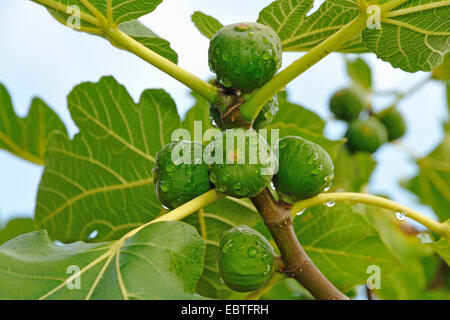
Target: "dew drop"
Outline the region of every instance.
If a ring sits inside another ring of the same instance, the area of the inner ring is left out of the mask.
[[[224,61],[228,61],[229,60],[229,56],[227,52],[225,52],[222,54],[222,58]]]
[[[271,55],[270,51],[264,51],[263,54],[263,59],[266,60],[266,61],[271,59],[272,57],[272,53]]]
[[[249,257],[252,258],[254,258],[259,252],[259,250],[258,249],[254,247],[250,247],[248,250],[248,252],[247,252]]]
[[[224,253],[230,252],[228,251],[233,247],[234,243],[234,241],[232,240],[228,240],[226,244],[223,246],[222,251]]]
[[[167,172],[170,172],[168,173],[175,171],[176,167],[174,163],[173,162],[169,162],[166,166],[165,168]]]
[[[267,260],[269,258],[269,254],[265,253],[262,253],[261,257],[261,261],[263,261],[263,262]]]
[[[311,170],[312,175],[319,175],[323,170],[323,165],[320,164],[313,168],[312,172]]]
[[[217,181],[217,177],[215,173],[213,172],[211,172],[209,177],[211,182],[214,183],[218,182]]]
[[[95,230],[89,234],[88,238],[91,239],[95,239],[98,235],[98,230]]]
[[[287,142],[283,140],[283,142],[282,140],[279,144],[279,148],[280,150],[286,148],[287,146]]]
[[[219,186],[217,190],[222,193],[226,192],[228,190],[227,186],[223,185]]]
[[[327,201],[329,202],[325,203],[325,207],[326,206],[329,208],[331,208],[335,206],[336,203],[333,199],[332,201]]]
[[[318,155],[319,154],[315,153],[313,154],[309,156],[308,156],[307,160],[307,164],[311,166],[315,165],[317,163]]]
[[[406,213],[404,212],[396,212],[396,215],[395,213],[396,218],[400,221],[402,221],[406,219]]]
[[[428,244],[433,242],[429,234],[427,233],[419,233],[417,236],[417,237],[420,241],[421,244]]]
[[[266,276],[270,273],[271,267],[269,264],[266,266],[266,268],[263,274],[265,276]]]
[[[170,178],[168,178],[161,180],[160,185],[160,187],[161,191],[166,192],[168,192],[169,191],[171,186],[171,182]]]

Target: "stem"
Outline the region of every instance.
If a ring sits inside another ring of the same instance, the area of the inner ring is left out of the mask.
[[[338,290],[319,270],[308,256],[300,244],[293,228],[293,220],[290,212],[279,205],[273,197],[269,189],[266,188],[262,193],[251,199],[253,203],[258,210],[265,223],[273,237],[280,251],[284,264],[284,272],[288,275],[294,278],[317,299],[338,300],[345,300],[349,298]]]
[[[223,198],[225,195],[222,194],[213,189],[196,198],[173,210],[164,215],[157,218],[131,231],[123,237],[127,238],[131,237],[136,234],[143,229],[151,224],[164,221],[179,221],[196,212],[202,208],[210,204]]]
[[[206,82],[183,69],[174,63],[154,52],[121,31],[117,28],[105,28],[105,32],[108,37],[125,49],[129,51],[171,76],[202,96],[204,98],[211,103],[215,103],[218,97],[218,89],[212,85]]]
[[[381,197],[360,193],[323,193],[325,194],[320,194],[312,198],[298,202],[293,207],[292,212],[300,212],[305,209],[313,206],[323,204],[331,201],[336,202],[362,203],[376,206],[396,212],[401,212],[406,214],[406,216],[420,223],[435,232],[449,239],[450,239],[450,225],[444,223],[440,223],[432,219],[425,216],[419,212],[390,200]]]
[[[360,15],[337,32],[322,42],[317,46],[293,63],[274,77],[251,96],[247,102],[240,107],[241,114],[247,121],[253,121],[259,113],[261,109],[268,100],[277,93],[289,83],[322,59],[332,52],[338,49],[347,42],[353,39],[366,27],[367,15],[364,11]]]

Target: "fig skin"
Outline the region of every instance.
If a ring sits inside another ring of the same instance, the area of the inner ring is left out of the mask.
[[[274,249],[263,235],[256,231],[246,226],[242,225],[233,228],[222,235],[220,242],[218,257],[219,274],[227,286],[235,291],[246,292],[255,290],[264,286],[272,275],[274,268]]]
[[[369,117],[366,121],[358,120],[351,123],[346,134],[346,138],[348,139],[347,144],[348,149],[353,152],[360,151],[371,153],[373,153],[379,149],[382,145],[388,142],[388,135],[387,131],[385,127],[379,120],[374,117]]]
[[[198,142],[186,141],[182,140],[167,144],[162,150],[157,153],[155,167],[152,169],[156,195],[163,205],[169,209],[173,209],[195,198],[212,189],[209,179],[209,166],[202,161],[202,157],[204,146]],[[172,152],[174,152],[175,163],[172,158]],[[187,161],[182,157],[185,156]]]
[[[255,130],[229,129],[215,137],[213,142],[208,145],[205,150],[205,160],[210,166],[210,181],[214,184],[217,191],[236,198],[253,197],[260,193],[263,189],[269,186],[277,166],[277,159],[265,140]]]
[[[396,110],[395,107],[391,107],[381,112],[376,116],[385,127],[387,131],[388,135],[388,140],[393,141],[403,137],[406,132],[406,123],[401,113]]]
[[[240,23],[228,25],[221,28],[211,40],[208,54],[209,58],[209,64],[211,71],[215,73],[220,84],[229,89],[241,90],[243,92],[250,92],[260,87],[270,80],[281,66],[282,57],[281,46],[281,40],[275,31],[269,27],[262,24],[248,22],[250,23]]]
[[[285,200],[292,202],[310,198],[318,194],[330,186],[334,177],[334,165],[329,155],[323,148],[316,144],[299,137],[293,136],[288,136],[279,140],[277,149],[274,150],[276,155],[278,151],[279,167],[278,171],[273,180],[276,189],[278,193],[284,196]]]
[[[359,115],[360,115],[364,108],[364,101],[362,96],[357,90],[350,88],[344,88],[335,93],[330,100],[330,109],[337,119],[342,120],[349,122],[358,119]]]

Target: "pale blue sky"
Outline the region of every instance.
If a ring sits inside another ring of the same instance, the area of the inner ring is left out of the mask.
[[[103,39],[76,32],[64,27],[52,19],[45,9],[27,0],[1,0],[0,5],[0,82],[7,86],[12,96],[16,112],[23,117],[28,110],[30,101],[35,96],[41,97],[58,113],[69,128],[71,134],[77,132],[66,107],[66,96],[76,84],[86,81],[97,81],[102,75],[113,75],[120,82],[126,86],[136,100],[146,88],[165,88],[176,101],[181,115],[192,105],[188,89],[174,80],[130,54],[113,47]],[[205,79],[211,77],[207,62],[208,41],[198,32],[190,21],[190,15],[196,10],[201,10],[217,17],[224,24],[245,21],[256,21],[259,10],[269,4],[271,0],[246,1],[236,0],[221,1],[215,0],[166,0],[156,11],[140,20],[169,41],[180,56],[179,65]],[[410,128],[402,142],[421,156],[436,147],[443,135],[441,123],[447,118],[444,96],[444,88],[436,83],[430,83],[419,92],[402,102],[400,107]],[[15,214],[31,216],[34,210],[36,193],[42,169],[0,151],[0,223]],[[329,97],[334,91],[349,83],[345,70],[342,56],[333,54],[309,70],[288,87],[292,100],[309,108],[325,118],[330,117],[327,105]],[[385,146],[375,156],[380,162],[370,184],[370,192],[388,194],[397,201],[431,215],[430,209],[417,203],[414,196],[398,187],[397,180],[414,175],[417,169],[405,152],[393,146]],[[371,53],[366,58],[374,70],[375,82],[378,90],[407,89],[425,77],[425,73],[407,74],[379,60]],[[337,138],[342,134],[343,126],[335,121],[326,128],[329,137]],[[285,55],[284,66],[301,54],[291,53]],[[390,100],[379,100],[379,107],[384,107]]]

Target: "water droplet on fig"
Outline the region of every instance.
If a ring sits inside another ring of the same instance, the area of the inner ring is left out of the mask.
[[[248,250],[248,252],[247,252],[249,257],[252,258],[254,258],[259,252],[259,250],[258,249],[254,247],[250,247]]]
[[[165,178],[167,179],[162,179],[160,183],[160,187],[161,191],[166,192],[168,192],[169,191],[171,186],[171,182],[170,178]]]

